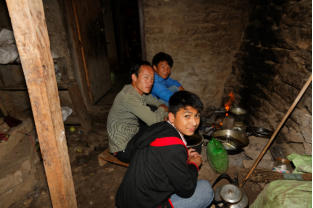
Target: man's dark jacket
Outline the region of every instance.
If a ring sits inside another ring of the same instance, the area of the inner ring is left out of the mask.
[[[188,158],[188,151],[179,134],[173,126],[167,122],[160,122],[149,127],[144,131],[137,134],[130,142],[126,149],[132,149],[133,153],[129,166],[121,185],[118,190],[116,197],[116,206],[119,208],[135,208],[166,207],[171,204],[169,199],[172,194],[176,194],[181,197],[190,197],[194,192],[197,184],[198,170],[197,165],[187,162]]]

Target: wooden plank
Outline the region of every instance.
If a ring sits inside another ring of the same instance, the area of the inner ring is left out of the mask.
[[[92,103],[91,99],[89,95],[89,92],[83,67],[84,67],[82,58],[81,53],[81,43],[78,37],[77,27],[76,26],[74,13],[73,9],[73,5],[71,0],[67,0],[65,1],[59,0],[59,3],[62,4],[63,11],[66,22],[66,25],[68,33],[68,40],[70,48],[70,52],[72,55],[73,70],[77,72],[76,73],[78,77],[76,80],[81,88],[82,95],[84,99],[85,104],[89,109],[89,104]]]
[[[127,163],[125,163],[117,159],[117,158],[110,154],[108,149],[106,149],[106,150],[98,155],[98,160],[99,166],[103,166],[108,162],[118,165],[125,167],[127,167],[130,165]]]
[[[139,15],[140,27],[140,31],[141,47],[142,59],[145,60],[146,60],[146,50],[145,39],[144,22],[144,13],[143,4],[142,0],[139,0],[137,1],[138,5]]]
[[[88,89],[88,93],[90,100],[93,100],[93,97],[91,92],[89,76],[86,60],[85,51],[82,41],[80,27],[78,18],[77,13],[77,9],[74,1],[72,0],[73,13],[74,15],[75,23],[77,34],[78,39],[80,44],[80,50],[83,63],[83,68],[86,81]]]
[[[73,83],[69,88],[69,92],[72,102],[74,112],[77,114],[80,120],[80,122],[83,128],[88,132],[91,128],[91,120],[89,115],[88,114],[87,109],[83,101],[82,103],[82,99],[83,100],[79,86],[75,83]]]
[[[88,86],[88,92],[91,99],[92,104],[96,103],[103,95],[110,90],[111,86],[110,71],[106,48],[107,44],[104,29],[105,31],[104,25],[103,14],[101,6],[100,0],[96,0],[92,1],[92,4],[87,1],[83,0],[72,0],[73,13],[75,18],[75,24],[80,47],[83,64],[83,70],[82,74],[85,74],[86,81]]]
[[[42,0],[6,0],[8,9],[21,62],[29,94],[39,142],[42,155],[52,202],[53,208],[73,208],[77,206],[74,187],[68,153],[63,122],[62,118],[57,86],[53,62],[50,50],[50,43],[47,30]]]

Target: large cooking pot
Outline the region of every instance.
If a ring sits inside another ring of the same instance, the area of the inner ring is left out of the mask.
[[[214,132],[213,137],[220,141],[223,144],[224,148],[228,151],[233,151],[241,149],[243,147],[248,145],[249,143],[249,141],[245,133],[239,131],[228,129],[224,129],[222,130],[218,130]]]

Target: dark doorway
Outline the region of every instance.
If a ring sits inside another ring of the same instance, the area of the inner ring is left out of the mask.
[[[110,63],[110,68],[112,85],[110,91],[103,96],[96,104],[99,105],[111,105],[116,95],[122,88],[125,84],[129,84],[131,81],[129,72],[132,64],[139,60],[145,59],[145,52],[143,30],[143,23],[141,5],[141,0],[101,0],[105,18],[108,14],[108,9],[111,13],[112,21],[112,27],[106,27],[112,29],[111,33],[114,37],[110,39],[109,35],[106,36],[107,40],[108,55],[110,56],[110,49],[114,48],[114,57],[108,59],[110,60],[115,59],[114,64]],[[114,40],[114,47],[112,43]]]
[[[116,38],[116,44],[119,63],[119,72],[124,74],[129,71],[131,64],[143,58],[141,43],[140,24],[138,1],[136,0],[112,0],[111,2],[113,14],[113,20]]]

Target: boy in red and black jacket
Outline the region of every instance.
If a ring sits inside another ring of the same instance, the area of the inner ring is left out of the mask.
[[[126,149],[132,149],[130,165],[118,190],[116,197],[116,206],[119,208],[124,208],[128,207],[133,208],[167,207],[190,208],[207,208],[213,199],[213,191],[208,181],[197,179],[199,167],[202,162],[201,155],[193,149],[187,149],[185,140],[183,135],[192,136],[200,124],[200,113],[204,106],[198,96],[187,91],[178,91],[170,98],[169,107],[168,121],[157,123],[149,127],[144,131],[137,134],[129,143]]]

